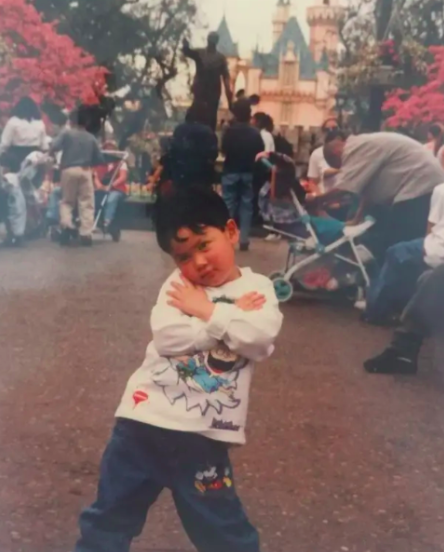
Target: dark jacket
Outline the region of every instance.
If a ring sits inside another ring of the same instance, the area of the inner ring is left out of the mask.
[[[214,183],[214,165],[218,155],[218,142],[217,137],[210,127],[199,123],[189,123],[185,122],[176,128],[172,139],[170,150],[167,157],[167,162],[174,184],[181,185],[210,185]]]
[[[247,123],[235,123],[227,129],[223,137],[222,144],[222,151],[225,156],[224,173],[253,173],[255,163],[255,159],[258,154],[264,151],[265,147],[259,130]]]

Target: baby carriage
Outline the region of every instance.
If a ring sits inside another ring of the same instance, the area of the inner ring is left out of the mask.
[[[367,248],[357,242],[374,224],[374,219],[369,219],[359,225],[348,227],[339,221],[329,218],[310,216],[304,208],[294,189],[288,188],[288,195],[297,215],[302,232],[295,234],[268,225],[264,228],[289,239],[289,247],[286,262],[283,268],[272,273],[270,277],[274,284],[277,297],[280,302],[287,302],[296,294],[300,294],[325,298],[331,297],[345,292],[346,296],[354,301],[361,300],[369,283],[367,265],[373,261],[373,256]],[[261,159],[263,163],[274,172],[274,165],[266,159]]]
[[[115,165],[104,181],[106,188],[103,192],[94,224],[93,231],[95,231],[98,227],[103,233],[103,235],[109,234],[112,238],[114,242],[119,242],[121,237],[121,227],[119,223],[119,209],[118,209],[110,227],[105,228],[104,221],[104,212],[113,187],[113,185],[128,157],[128,153],[119,151],[102,151],[106,164]]]
[[[29,238],[36,238],[43,237],[47,234],[47,229],[44,212],[45,208],[43,197],[38,193],[44,181],[49,162],[49,158],[46,154],[36,151],[28,155],[22,163],[18,176],[19,182],[25,198],[26,204],[26,228],[25,235]]]

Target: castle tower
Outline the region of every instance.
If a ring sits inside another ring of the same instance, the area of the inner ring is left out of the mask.
[[[314,5],[307,9],[307,20],[310,27],[310,49],[316,63],[320,61],[325,53],[329,55],[337,53],[339,42],[338,24],[341,18],[344,14],[344,9],[340,5],[340,0],[315,0]]]
[[[278,0],[274,17],[273,18],[273,44],[276,44],[280,37],[290,17],[291,5],[291,0]]]

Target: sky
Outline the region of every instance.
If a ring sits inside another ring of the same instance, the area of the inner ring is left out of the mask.
[[[206,27],[207,31],[216,30],[225,12],[234,41],[238,42],[241,55],[248,55],[257,44],[265,51],[271,50],[272,32],[272,18],[278,0],[198,0],[200,10],[199,17],[200,22]],[[306,24],[306,13],[307,7],[314,4],[314,0],[293,0],[293,14],[297,16],[304,34],[308,32],[308,28]],[[196,41],[198,46],[204,37],[200,36]]]

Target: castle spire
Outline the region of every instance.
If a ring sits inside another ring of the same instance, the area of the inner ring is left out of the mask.
[[[233,40],[231,33],[229,29],[228,23],[225,15],[224,15],[217,31],[219,35],[219,39],[218,50],[228,58],[239,58],[239,53],[237,45]]]
[[[291,0],[278,0],[276,7],[275,14],[273,18],[273,43],[275,44],[279,39],[284,29],[290,18],[291,6]]]

